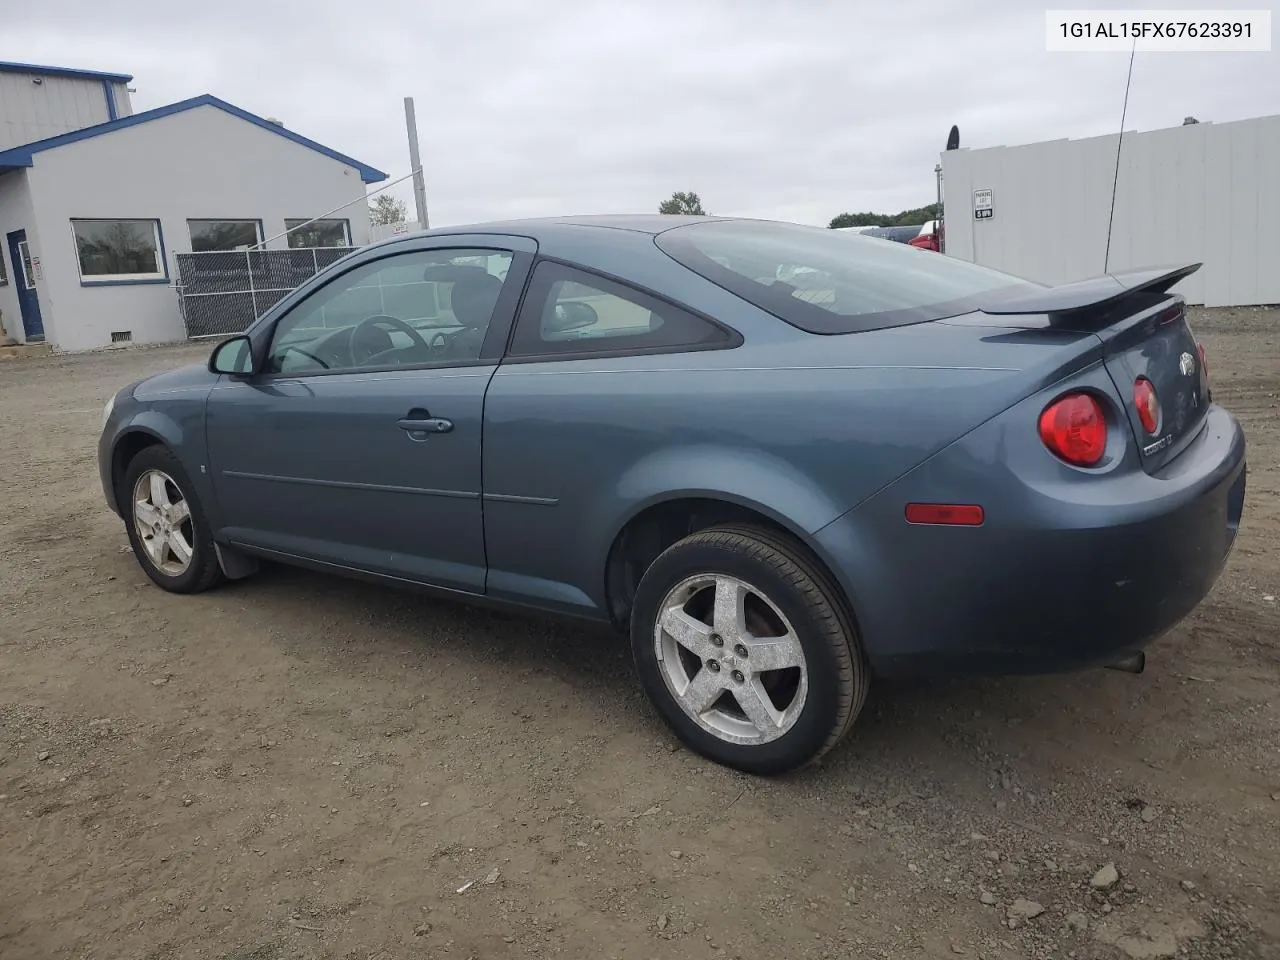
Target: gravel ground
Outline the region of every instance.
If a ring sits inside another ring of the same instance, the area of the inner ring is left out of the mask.
[[[119,351],[0,364],[0,954],[2,958],[485,958],[559,955],[596,958],[925,957],[1037,958],[1280,957],[1280,342],[1280,310],[1197,311],[1193,323],[1207,344],[1215,394],[1243,419],[1251,441],[1249,495],[1240,539],[1224,578],[1196,614],[1152,647],[1145,675],[1097,671],[1062,677],[878,688],[851,736],[818,767],[781,780],[756,780],[710,765],[677,747],[642,700],[623,644],[589,630],[481,611],[281,567],[197,598],[172,597],[151,586],[128,551],[123,527],[102,505],[93,453],[103,401],[123,382],[205,356],[204,346]]]

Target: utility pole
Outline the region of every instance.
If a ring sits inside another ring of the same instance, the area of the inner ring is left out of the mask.
[[[940,239],[939,248],[939,252],[943,252],[945,241],[943,203],[942,174],[943,169],[941,163],[935,165],[935,173],[937,194],[936,221],[937,224],[935,232],[939,234]]]
[[[411,169],[412,170],[416,214],[420,229],[424,230],[429,229],[424,174],[421,168],[414,102],[412,97],[405,97],[404,100]]]

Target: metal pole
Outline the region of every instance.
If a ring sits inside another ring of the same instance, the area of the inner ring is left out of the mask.
[[[405,97],[404,100],[411,169],[413,173],[414,194],[417,219],[421,230],[429,229],[426,200],[425,179],[421,168],[414,102],[413,97]]]
[[[937,196],[937,228],[935,232],[940,233],[939,253],[944,252],[945,240],[945,234],[943,230],[944,221],[943,212],[942,179],[942,166],[939,162],[935,167],[935,172]]]
[[[252,263],[250,250],[246,249],[245,253],[246,259],[246,267],[248,275],[251,298],[251,307],[253,315],[253,320],[256,321],[260,315],[258,309],[253,273]]]

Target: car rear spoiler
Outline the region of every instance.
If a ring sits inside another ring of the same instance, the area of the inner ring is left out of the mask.
[[[1160,267],[1109,274],[1017,295],[981,308],[981,312],[991,315],[1034,314],[1048,314],[1051,326],[1069,322],[1076,325],[1107,326],[1117,309],[1129,301],[1166,293],[1174,285],[1197,271],[1203,263],[1196,263],[1176,268]]]

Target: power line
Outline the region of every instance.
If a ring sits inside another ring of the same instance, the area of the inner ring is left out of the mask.
[[[371,197],[422,172],[420,167],[408,174],[386,184],[373,191],[344,203],[333,209],[287,229],[281,233],[246,248],[250,250],[260,247],[264,247],[268,243],[285,236],[294,231],[302,228],[327,217],[356,203],[365,202]]]

